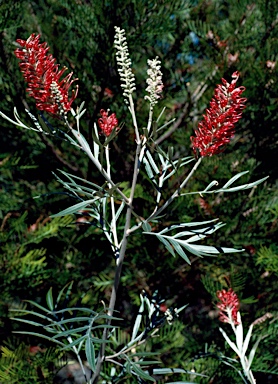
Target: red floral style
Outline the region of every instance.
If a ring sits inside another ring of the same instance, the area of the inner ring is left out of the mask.
[[[68,100],[68,92],[71,85],[76,79],[71,80],[72,74],[71,72],[61,80],[61,77],[67,69],[66,67],[59,70],[59,64],[55,64],[56,60],[51,54],[48,54],[49,48],[46,43],[39,43],[40,35],[32,34],[26,41],[19,39],[16,41],[23,47],[15,50],[15,55],[20,61],[19,65],[25,79],[28,84],[27,90],[30,96],[36,100],[36,105],[39,110],[45,111],[54,115],[64,115],[71,109],[71,105],[77,96],[78,87],[72,93],[70,100]]]
[[[109,110],[107,111],[101,108],[100,113],[102,117],[98,119],[98,124],[105,136],[109,137],[111,133],[116,126],[117,128],[118,122],[118,121],[115,113],[113,113],[109,116],[108,117]]]
[[[242,116],[242,112],[245,108],[244,102],[248,99],[240,97],[245,89],[243,86],[235,88],[239,76],[239,72],[234,72],[232,76],[233,79],[230,85],[226,80],[222,78],[222,85],[218,85],[216,89],[209,108],[204,116],[204,120],[198,124],[198,129],[194,131],[196,136],[192,136],[191,139],[193,148],[195,155],[199,152],[202,157],[211,156],[224,151],[225,145],[229,143],[234,134],[234,128],[235,124]]]
[[[224,290],[224,289],[220,291],[217,292],[217,296],[220,301],[217,305],[220,311],[220,315],[219,317],[220,321],[227,323],[234,323],[232,324],[237,325],[239,324],[237,320],[237,314],[239,310],[239,300],[235,292],[230,288],[228,291]]]

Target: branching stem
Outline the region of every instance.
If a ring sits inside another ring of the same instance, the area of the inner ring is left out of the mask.
[[[202,160],[202,157],[200,157],[188,175],[178,188],[172,195],[164,204],[163,206],[153,212],[146,221],[149,221],[156,217],[164,211],[173,201],[179,195],[181,191],[185,186],[194,173],[196,171]]]
[[[132,182],[130,196],[128,200],[126,212],[125,223],[124,231],[121,243],[119,255],[115,272],[114,282],[111,294],[108,311],[108,315],[112,316],[114,311],[117,297],[117,293],[120,281],[123,263],[127,246],[131,223],[132,207],[139,170],[140,163],[139,162],[139,158],[141,150],[141,141],[138,130],[136,120],[133,104],[132,98],[130,95],[130,111],[133,117],[133,122],[136,134],[136,139],[137,145],[134,166]],[[108,336],[108,328],[104,329],[102,340],[105,341],[101,344],[97,360],[96,368],[93,376],[91,382],[95,384],[97,383],[101,370],[102,365],[105,358],[105,353],[106,343]],[[107,320],[107,325],[111,325],[111,320]]]

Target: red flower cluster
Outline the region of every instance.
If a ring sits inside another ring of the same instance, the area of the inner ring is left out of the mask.
[[[109,110],[107,111],[101,108],[100,113],[102,117],[98,119],[98,122],[99,126],[104,134],[104,135],[108,137],[116,126],[118,125],[118,121],[115,113],[113,113],[109,116],[108,117]]]
[[[220,321],[224,322],[229,323],[233,322],[234,326],[239,324],[237,320],[237,314],[239,310],[239,300],[235,292],[230,288],[228,291],[224,290],[220,291],[217,292],[217,296],[220,301],[221,302],[217,304],[217,306],[220,310],[220,315],[219,317]]]
[[[19,65],[25,79],[28,84],[27,90],[30,96],[36,100],[36,105],[39,110],[45,111],[54,115],[63,115],[70,111],[72,102],[77,98],[78,87],[72,93],[71,99],[68,101],[68,92],[71,85],[77,79],[71,80],[72,72],[62,79],[61,77],[67,69],[66,67],[59,70],[59,64],[55,64],[56,60],[51,54],[47,54],[49,48],[46,43],[39,43],[40,35],[32,34],[26,41],[19,39],[17,41],[21,46],[22,48],[16,49],[15,52],[16,57],[21,61]]]
[[[204,120],[198,124],[198,128],[195,132],[196,137],[191,137],[193,149],[196,155],[198,151],[202,157],[214,155],[223,151],[225,145],[229,143],[234,133],[234,125],[242,116],[242,112],[245,107],[246,98],[242,98],[240,97],[245,88],[243,86],[235,88],[239,76],[239,72],[234,72],[232,76],[233,79],[230,85],[226,80],[222,78],[223,85],[218,85],[216,89],[209,108],[204,116]]]

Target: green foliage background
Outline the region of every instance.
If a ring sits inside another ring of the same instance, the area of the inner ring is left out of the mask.
[[[17,38],[26,39],[32,33],[40,33],[42,41],[47,41],[57,62],[67,66],[79,80],[79,92],[77,104],[85,100],[87,111],[83,121],[82,130],[88,141],[92,143],[92,128],[101,108],[110,108],[125,125],[112,148],[113,168],[118,182],[127,182],[131,176],[134,144],[129,115],[122,99],[113,46],[115,24],[125,29],[137,84],[137,112],[140,126],[144,126],[148,112],[144,100],[147,59],[157,56],[161,59],[165,88],[159,108],[167,107],[165,119],[177,118],[176,131],[161,144],[165,150],[170,143],[181,157],[191,154],[190,138],[208,105],[216,85],[223,76],[228,80],[235,69],[241,72],[240,82],[246,87],[247,107],[237,128],[235,138],[223,154],[205,160],[190,185],[190,190],[201,190],[215,178],[222,185],[237,172],[251,170],[242,182],[253,181],[266,175],[270,176],[266,183],[253,190],[232,194],[209,195],[200,200],[196,196],[179,198],[164,220],[170,223],[189,220],[205,220],[219,217],[226,225],[212,240],[215,244],[246,248],[244,253],[196,260],[189,266],[180,259],[173,259],[159,243],[136,234],[129,243],[117,308],[125,319],[126,332],[131,325],[137,310],[139,294],[143,288],[151,295],[157,288],[169,307],[189,304],[180,318],[178,328],[167,327],[161,341],[153,341],[165,366],[178,366],[208,375],[206,379],[194,378],[197,383],[241,382],[234,371],[220,361],[220,353],[229,354],[218,331],[219,324],[215,314],[215,291],[231,285],[240,296],[245,327],[257,318],[270,311],[277,317],[277,296],[275,291],[278,271],[277,258],[277,169],[278,21],[278,2],[273,0],[227,2],[219,0],[132,1],[64,0],[0,1],[0,90],[1,111],[11,116],[14,105],[24,117],[24,103],[35,113],[35,104],[27,95],[14,53]],[[92,308],[100,306],[100,300],[108,301],[113,272],[114,261],[108,246],[95,226],[76,225],[74,217],[50,220],[48,216],[76,202],[65,194],[52,173],[59,168],[98,183],[103,182],[90,163],[64,141],[40,136],[35,133],[19,130],[1,118],[0,169],[0,270],[1,292],[0,304],[2,357],[0,367],[5,367],[7,383],[24,382],[28,369],[33,370],[32,383],[51,382],[57,368],[49,356],[58,361],[62,357],[49,345],[28,337],[15,338],[11,332],[20,326],[9,320],[8,308],[19,305],[26,298],[44,304],[46,293],[51,286],[56,293],[66,284],[73,280],[72,301],[76,302],[82,295],[84,303]],[[256,334],[264,333],[268,335],[261,343],[254,364],[256,382],[273,383],[277,380],[275,329],[271,325],[263,324],[254,329]],[[151,194],[149,183],[142,179],[142,190],[138,191],[136,207],[143,215],[151,210],[152,204],[142,197]],[[41,351],[36,362],[26,366],[28,346],[40,345]],[[16,372],[6,367],[18,366]],[[8,355],[4,347],[15,353]]]

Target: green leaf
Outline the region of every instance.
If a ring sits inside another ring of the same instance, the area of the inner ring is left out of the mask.
[[[126,204],[123,200],[115,215],[115,221],[117,221]]]
[[[173,256],[175,257],[175,253],[169,242],[162,236],[156,234],[157,238],[164,244],[166,248],[172,255]]]
[[[95,351],[93,343],[90,338],[89,336],[86,340],[85,346],[85,350],[86,356],[88,363],[90,366],[93,372],[95,372]]]
[[[154,177],[154,174],[148,161],[144,156],[143,161],[143,162],[145,166],[146,172],[150,180],[155,184],[157,184],[157,182]]]
[[[101,319],[112,320],[123,321],[123,318],[121,318],[117,317],[104,314],[101,314],[97,316],[97,320]]]
[[[133,353],[129,356],[132,357],[143,357],[143,358],[151,356],[157,356],[161,354],[158,352],[153,352],[143,351],[145,352],[141,352]],[[141,364],[141,360],[139,361],[138,361],[135,363]],[[157,360],[156,361],[157,363]]]
[[[166,384],[196,384],[196,381],[195,383],[193,382],[177,381],[175,382],[169,382]]]
[[[71,348],[76,345],[84,342],[84,340],[88,337],[85,335],[83,335],[70,343],[63,348],[63,350],[69,349],[73,349]],[[99,339],[92,337],[91,336],[91,341],[95,343],[101,344],[105,342],[106,343],[110,343],[113,342],[109,340],[105,341],[101,340],[103,339]],[[79,348],[80,350],[80,345]]]
[[[35,302],[31,300],[25,300],[25,302],[30,303],[30,304],[35,306],[43,311],[48,313],[48,314],[50,313],[49,310]]]
[[[237,347],[235,343],[231,341],[229,337],[227,335],[225,331],[220,327],[219,328],[219,329],[222,334],[224,338],[232,349],[233,349],[236,354],[240,357],[240,352]]]
[[[159,170],[151,154],[148,149],[147,149],[145,153],[148,159],[149,164],[152,166],[153,170],[157,176],[159,174]]]
[[[151,360],[143,361],[140,360],[135,363],[142,367],[143,366],[148,366],[156,364],[161,364],[161,362],[156,360]]]
[[[178,241],[169,238],[169,241],[173,246],[176,252],[190,265],[191,265],[191,263],[189,259],[178,242]]]
[[[94,124],[94,128],[91,133],[92,133],[92,135],[94,143],[94,153],[97,160],[98,158],[99,154],[99,150],[100,146],[102,148],[103,146],[99,139],[98,131],[97,128],[96,124]]]
[[[90,147],[88,143],[84,137],[81,133],[73,129],[71,131],[80,144],[84,150],[85,152],[89,153],[93,156],[91,152],[91,151]]]
[[[79,334],[77,333],[85,331],[88,329],[88,325],[80,327],[79,327],[75,329],[71,329],[61,332],[60,332],[54,336],[53,335],[53,339],[56,339],[61,337],[65,337],[70,335],[70,336],[75,334]]]
[[[66,288],[68,288],[68,292],[70,292],[72,288],[73,284],[73,281],[65,285],[59,293],[56,301],[56,307],[57,305],[60,301],[63,294]]]
[[[92,314],[97,315],[97,312],[96,312],[89,308],[83,307],[68,307],[70,308],[60,309],[62,310],[53,311],[54,314],[57,314],[66,312],[77,311],[86,312]],[[50,312],[48,311],[47,311],[48,313]]]
[[[78,350],[80,350],[84,341],[86,337],[86,335],[84,335],[79,338],[78,338],[70,343],[61,349],[63,350],[72,349],[74,352],[74,346],[78,345]]]
[[[142,318],[142,314],[144,310],[144,300],[145,299],[141,300],[141,304],[139,309],[138,314],[135,321],[132,333],[131,341],[133,341],[136,337],[141,324]]]
[[[34,332],[20,331],[13,331],[13,333],[18,334],[30,335],[46,339],[47,340],[55,343],[61,346],[65,347],[65,344],[62,342],[56,339],[54,339],[51,337],[38,333]]]
[[[253,324],[252,323],[249,327],[248,331],[243,344],[242,348],[242,352],[243,356],[245,355],[248,348],[248,347],[252,333],[253,328]]]
[[[219,183],[215,180],[211,182],[205,189],[202,193],[209,191],[213,186],[219,185]]]
[[[49,317],[47,317],[47,316],[33,311],[27,310],[11,309],[9,311],[18,313],[19,314],[25,315],[26,314],[30,314],[41,318],[45,320],[47,320],[52,323],[52,322],[56,322],[54,320]]]
[[[215,191],[215,193],[224,192],[233,192],[248,189],[252,188],[263,182],[267,179],[268,179],[268,176],[261,179],[251,183],[245,184],[240,186],[227,189],[224,188],[224,187],[220,189]]]
[[[54,309],[53,299],[52,290],[52,286],[47,293],[46,297],[46,301],[48,306],[51,311],[55,310]]]
[[[183,223],[175,225],[172,225],[159,232],[159,234],[161,234],[169,231],[174,229],[178,229],[186,227],[193,227],[202,226],[206,224],[210,224],[216,221],[218,221],[218,219],[215,219],[207,221],[199,222]],[[203,227],[202,229],[198,229],[198,231],[203,230]]]
[[[118,327],[114,325],[102,324],[103,325],[99,325],[91,327],[91,330],[100,329],[105,329],[103,328],[111,329],[118,328]]]
[[[74,182],[73,179],[79,180],[82,181],[82,182],[92,186],[96,189],[101,190],[103,190],[103,187],[91,182],[87,180],[72,174],[70,174],[62,170],[59,170],[59,172],[60,172]],[[58,177],[57,175],[54,176]],[[78,185],[77,183],[76,185]],[[62,181],[63,183],[63,180]]]
[[[150,224],[146,221],[144,221],[142,225],[143,230],[146,232],[151,232],[152,228]]]
[[[144,371],[139,367],[138,366],[138,365],[132,362],[130,362],[131,366],[131,370],[132,368],[136,374],[140,377],[144,379],[149,380],[153,382],[157,381],[156,380]]]
[[[188,305],[188,304],[185,305],[176,310],[175,311],[176,314],[178,314],[185,309]]]
[[[95,203],[95,202],[100,199],[97,196],[97,198],[84,201],[83,201],[68,208],[56,214],[49,216],[51,217],[55,217],[64,216],[78,212],[78,211],[83,209],[89,205]]]
[[[92,320],[91,317],[74,317],[67,319],[55,322],[55,323],[47,325],[49,327],[53,326],[54,327],[63,325],[67,323],[71,323],[75,322],[86,321],[88,322]]]
[[[159,121],[164,113],[166,108],[165,106],[164,106],[161,111],[156,121],[156,123],[159,123]]]
[[[203,374],[199,374],[195,372],[190,371],[179,368],[154,368],[153,370],[153,374],[155,375],[159,375],[175,373],[183,373],[190,374],[203,377],[207,377],[207,376]]]
[[[14,318],[12,317],[9,319],[17,321],[31,325],[41,327],[42,327],[44,326],[40,323],[33,321],[25,319],[19,318]]]
[[[247,369],[249,370],[252,364],[255,354],[257,348],[262,338],[262,336],[259,336],[256,341],[250,352],[248,359],[248,365]]]
[[[233,183],[238,179],[245,174],[249,173],[249,171],[244,171],[242,172],[241,172],[232,177],[232,178],[221,188],[226,189]]]

